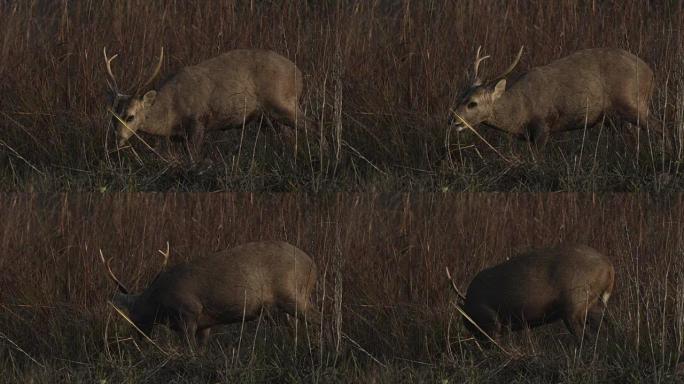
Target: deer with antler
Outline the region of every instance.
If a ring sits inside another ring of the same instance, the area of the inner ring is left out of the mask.
[[[594,126],[606,116],[617,116],[643,129],[650,129],[662,136],[662,129],[649,112],[649,101],[653,92],[653,73],[647,64],[636,56],[622,49],[606,48],[581,50],[544,66],[535,67],[514,78],[509,76],[518,64],[523,52],[522,47],[510,66],[501,74],[486,81],[479,74],[480,63],[491,56],[481,56],[481,46],[477,50],[471,86],[462,94],[457,105],[452,108],[449,115],[449,124],[459,130],[484,125],[543,146],[550,133],[584,128]]]
[[[303,87],[302,73],[290,60],[272,51],[255,49],[245,49],[235,50],[182,69],[163,83],[159,89],[144,92],[160,72],[164,56],[163,48],[150,78],[131,96],[120,90],[111,66],[117,55],[109,56],[104,48],[105,66],[112,98],[112,109],[118,147],[122,146],[132,137],[141,132],[164,137],[184,137],[195,151],[199,151],[206,132],[240,127],[265,114],[284,125],[284,137],[297,148],[297,136],[304,138],[306,131],[304,123],[308,122],[309,136],[325,145],[325,139],[321,137],[317,124],[306,118],[299,105]]]
[[[464,324],[471,333],[482,340],[496,341],[504,329],[518,330],[562,320],[571,334],[580,339],[588,322],[590,329],[597,330],[614,287],[615,270],[609,259],[591,247],[580,244],[566,244],[551,248],[533,249],[515,256],[502,263],[480,271],[473,279],[464,295],[459,291],[447,268],[447,275],[461,302],[458,307],[464,316]]]
[[[169,253],[168,244],[164,257],[164,268],[141,294],[132,294],[113,273],[100,250],[100,257],[110,277],[120,290],[113,298],[113,304],[125,313],[138,330],[149,338],[154,324],[167,324],[174,330],[187,339],[193,348],[205,346],[212,328],[219,325],[247,321],[258,318],[262,312],[283,312],[311,324],[320,324],[320,313],[310,300],[317,278],[317,269],[311,258],[299,248],[285,242],[265,241],[245,244],[165,269]]]

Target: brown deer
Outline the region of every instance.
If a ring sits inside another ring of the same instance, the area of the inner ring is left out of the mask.
[[[502,263],[479,272],[469,285],[465,297],[460,293],[452,280],[452,285],[463,302],[462,308],[471,320],[464,318],[464,324],[469,331],[480,339],[486,339],[487,334],[495,340],[500,337],[503,327],[519,330],[525,327],[533,327],[562,320],[571,334],[578,338],[582,336],[586,319],[593,328],[597,326],[613,290],[615,271],[608,258],[586,245],[571,244],[550,248],[532,250],[513,257]]]
[[[219,325],[251,320],[259,317],[261,312],[280,311],[312,324],[320,324],[320,314],[310,300],[317,278],[317,270],[311,258],[301,250],[290,244],[278,240],[248,243],[220,252],[177,265],[167,270],[162,270],[147,288],[141,294],[132,294],[116,277],[100,252],[100,256],[107,269],[109,275],[119,288],[113,299],[114,305],[124,311],[137,328],[149,337],[154,324],[168,324],[173,330],[186,337],[192,347],[205,346],[212,327]]]
[[[163,83],[159,89],[142,93],[154,80],[159,73],[163,62],[164,52],[162,48],[158,63],[149,79],[143,83],[133,97],[120,92],[110,64],[118,55],[108,56],[104,47],[104,55],[109,87],[112,93],[112,107],[118,147],[122,146],[133,136],[140,132],[165,137],[185,137],[196,151],[200,149],[206,131],[221,130],[240,127],[264,114],[287,126],[284,132],[287,139],[296,147],[298,134],[301,141],[305,133],[304,122],[309,122],[309,137],[320,139],[320,132],[314,122],[306,118],[299,105],[303,87],[302,73],[290,60],[272,51],[255,49],[245,49],[235,50],[182,69]]]
[[[469,126],[473,128],[481,124],[510,134],[516,137],[529,140],[541,146],[546,142],[550,133],[579,129],[596,125],[605,116],[617,116],[645,130],[650,129],[662,136],[662,128],[649,113],[649,102],[654,88],[652,71],[646,63],[636,56],[622,49],[604,48],[582,50],[543,66],[535,67],[514,78],[508,76],[519,63],[523,50],[522,46],[513,63],[500,75],[484,82],[478,73],[481,62],[490,56],[480,56],[480,48],[477,50],[471,86],[463,93],[458,104],[450,110],[449,123],[461,131]]]

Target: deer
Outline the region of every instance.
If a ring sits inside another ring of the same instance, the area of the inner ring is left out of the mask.
[[[280,241],[263,241],[247,243],[202,257],[165,269],[169,251],[167,247],[163,267],[147,288],[137,294],[130,293],[112,271],[100,250],[100,258],[110,278],[119,287],[112,300],[113,305],[124,313],[143,335],[149,338],[155,324],[165,324],[187,340],[192,349],[206,347],[212,328],[219,325],[254,320],[264,311],[268,314],[284,313],[313,326],[321,323],[320,314],[310,299],[317,279],[317,269],[312,259],[302,250],[288,243]]]
[[[460,301],[459,307],[463,310],[465,328],[481,341],[495,341],[499,339],[504,329],[515,331],[527,328],[532,328],[562,320],[569,332],[577,340],[582,339],[587,322],[592,330],[597,330],[602,320],[614,287],[615,273],[613,265],[608,258],[589,246],[580,244],[564,244],[557,247],[534,249],[519,254],[499,264],[478,272],[469,285],[465,295],[460,292],[447,269],[447,275]]]
[[[237,49],[181,69],[162,83],[158,89],[146,90],[160,73],[164,57],[163,47],[151,75],[132,95],[120,90],[112,69],[112,62],[119,55],[108,56],[105,46],[103,52],[111,99],[111,107],[117,140],[117,147],[122,148],[130,138],[142,132],[160,137],[173,138],[184,138],[195,154],[200,155],[205,132],[240,128],[262,116],[281,122],[285,139],[297,149],[297,136],[306,134],[305,123],[309,123],[310,137],[321,139],[321,146],[325,147],[326,143],[316,123],[305,116],[300,107],[299,101],[303,90],[303,74],[292,61],[273,51],[257,49]]]
[[[543,147],[551,133],[594,127],[606,116],[618,117],[646,131],[650,129],[662,136],[662,128],[649,112],[649,102],[654,89],[654,74],[650,67],[638,57],[624,50],[615,48],[600,48],[581,50],[543,66],[534,67],[516,77],[509,76],[519,63],[523,50],[522,46],[512,63],[498,76],[485,81],[479,74],[480,64],[491,56],[481,56],[481,47],[477,48],[471,84],[450,111],[448,124],[458,132],[481,125],[506,133],[520,139],[530,141],[537,147]],[[635,138],[637,133],[633,128],[630,137]]]

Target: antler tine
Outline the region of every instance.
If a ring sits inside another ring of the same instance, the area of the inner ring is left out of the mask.
[[[518,52],[516,57],[511,65],[500,75],[495,78],[496,79],[500,79],[504,78],[510,74],[518,64],[521,58],[524,48],[524,46],[521,46],[520,50]]]
[[[99,252],[100,258],[102,262],[105,266],[107,270],[109,277],[116,283],[119,290],[128,295],[129,291],[123,284],[122,284],[114,274],[110,267],[109,263],[105,258],[100,248]]]
[[[446,267],[446,273],[449,280],[453,289],[454,289],[460,299],[465,302],[466,298],[457,287],[454,281],[453,280],[448,267]]]
[[[164,49],[162,45],[159,59],[154,69],[152,74],[143,84],[140,88],[142,90],[152,83],[159,73],[161,69],[163,63],[164,55]]]
[[[154,281],[155,281],[161,276],[164,271],[167,264],[170,253],[170,246],[168,241],[167,240],[166,247],[166,251],[158,250],[158,252],[162,255],[164,259],[161,267],[159,271],[153,280]]]
[[[486,59],[490,58],[490,54],[483,57],[480,56],[481,50],[481,46],[478,46],[478,48],[476,54],[476,58],[474,62],[474,69],[473,82],[476,86],[482,83],[481,77],[480,79],[479,75],[479,69],[480,63]]]
[[[158,252],[162,255],[164,259],[163,261],[161,270],[164,270],[168,262],[168,260],[170,253],[170,246],[168,240],[166,243],[166,251],[158,250]]]
[[[118,94],[119,90],[115,77],[111,68],[111,63],[117,56],[118,58],[118,54],[113,55],[112,57],[108,57],[106,50],[106,47],[104,47],[103,50],[104,57],[106,65],[106,69],[107,73],[111,80],[111,84],[109,80],[107,82],[109,86],[112,90]]]

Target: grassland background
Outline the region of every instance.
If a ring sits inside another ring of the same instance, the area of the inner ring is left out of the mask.
[[[599,383],[674,382],[675,365],[684,351],[683,197],[652,199],[648,195],[508,194],[337,195],[197,194],[73,194],[63,195],[4,195],[0,200],[0,367],[0,381],[45,383],[66,382],[439,382]],[[333,338],[311,352],[302,341],[297,349],[285,326],[248,323],[240,339],[240,324],[217,329],[205,354],[192,357],[177,337],[163,327],[158,327],[154,337],[164,352],[145,342],[135,348],[129,327],[106,303],[115,290],[97,257],[98,248],[112,260],[112,268],[126,284],[140,290],[157,273],[162,259],[156,252],[170,242],[172,264],[244,242],[265,239],[286,240],[304,249],[316,261],[322,276],[316,289],[315,302],[323,311],[326,330],[340,328],[345,334],[338,349]],[[478,271],[529,247],[554,244],[565,241],[583,241],[609,256],[616,266],[616,287],[610,303],[610,315],[616,325],[576,345],[561,323],[503,337],[503,345],[515,354],[511,356],[490,347],[479,353],[451,304],[454,299],[443,270],[449,266],[462,289]]]
[[[608,121],[603,128],[554,136],[552,142],[540,151],[495,132],[483,130],[484,137],[502,153],[502,158],[471,134],[450,133],[445,123],[449,106],[466,81],[476,47],[481,44],[492,57],[482,68],[491,75],[507,66],[521,44],[526,47],[519,70],[552,61],[579,49],[593,47],[622,47],[642,57],[655,71],[657,88],[652,103],[653,112],[672,130],[681,133],[684,111],[684,38],[684,6],[677,0],[563,1],[487,1],[483,0],[437,1],[216,1],[106,0],[49,1],[0,1],[0,189],[43,191],[65,190],[142,191],[230,190],[387,191],[401,190],[534,191],[644,191],[681,190],[681,145],[668,160],[658,155],[658,143],[642,139],[640,154],[624,144],[625,126]],[[270,48],[294,60],[306,74],[304,104],[308,115],[321,121],[335,148],[342,148],[342,160],[333,155],[320,157],[315,149],[296,160],[269,129],[251,125],[242,138],[240,130],[212,136],[209,151],[213,166],[198,169],[161,160],[138,142],[135,150],[110,153],[105,148],[108,118],[102,47],[120,55],[113,67],[124,87],[133,86],[147,75],[162,45],[167,53],[161,78],[181,68],[237,47]]]

